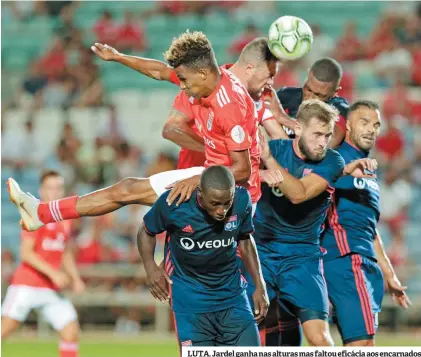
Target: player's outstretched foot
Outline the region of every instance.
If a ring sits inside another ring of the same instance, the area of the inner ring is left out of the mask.
[[[11,202],[15,204],[21,216],[21,220],[20,223],[23,229],[29,231],[34,231],[44,225],[38,218],[38,212],[39,200],[29,194],[23,192],[20,188],[17,182],[14,179],[10,178],[7,181],[7,186]]]

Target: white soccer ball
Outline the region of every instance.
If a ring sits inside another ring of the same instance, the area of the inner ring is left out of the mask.
[[[311,28],[303,19],[292,16],[282,16],[272,23],[269,29],[268,40],[269,48],[274,55],[281,60],[291,61],[299,59],[303,57],[310,51],[313,40],[313,36]]]

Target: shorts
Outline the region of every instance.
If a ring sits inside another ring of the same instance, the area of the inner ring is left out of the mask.
[[[178,181],[186,179],[196,175],[200,175],[204,171],[205,167],[192,167],[192,168],[177,170],[166,171],[153,175],[149,177],[149,181],[153,189],[158,196],[160,196],[166,191],[167,191],[166,187]]]
[[[289,257],[281,257],[271,252],[266,252],[258,245],[258,253],[267,290],[270,302],[274,299],[278,300],[281,307],[285,312],[291,315],[288,320],[294,321],[294,317],[300,319],[301,323],[310,320],[328,320],[328,297],[326,283],[323,276],[323,263],[321,254],[315,254],[306,258],[293,256]],[[251,305],[255,287],[251,278],[247,271],[243,271],[244,275],[248,283],[247,292]]]
[[[325,262],[325,276],[329,293],[329,298],[333,306],[334,319],[338,326],[344,344],[356,341],[363,340],[372,339],[375,334],[378,327],[377,315],[380,311],[384,292],[384,282],[382,273],[377,263],[371,259],[357,254],[351,254],[331,260]]]
[[[66,298],[61,296],[57,291],[46,288],[33,287],[24,285],[10,285],[8,289],[2,305],[2,316],[7,317],[21,322],[25,321],[29,313],[33,309],[39,309],[44,319],[57,331],[61,330],[70,323],[77,320],[77,314],[75,309],[71,302]]]
[[[241,346],[245,347],[252,346],[260,346],[260,339],[257,325],[249,304],[244,304],[214,312],[204,313],[194,313],[174,312],[174,317],[176,328],[177,336],[180,346]]]

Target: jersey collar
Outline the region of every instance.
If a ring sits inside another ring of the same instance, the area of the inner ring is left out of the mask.
[[[369,153],[370,152],[361,150],[354,145],[347,139],[341,144],[345,146],[350,150],[351,150],[357,154],[359,158],[367,158],[369,155]]]

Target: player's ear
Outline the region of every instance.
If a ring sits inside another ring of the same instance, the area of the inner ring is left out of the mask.
[[[255,67],[252,63],[249,63],[246,65],[245,72],[248,76],[251,76],[253,74]]]
[[[199,75],[202,79],[204,81],[206,80],[208,76],[208,72],[204,69],[200,69],[199,71]]]
[[[346,121],[346,129],[349,133],[351,130],[351,126],[350,121],[352,121],[348,118]]]
[[[301,136],[302,132],[302,125],[297,119],[295,122],[295,130],[294,130],[296,135],[299,136]]]

